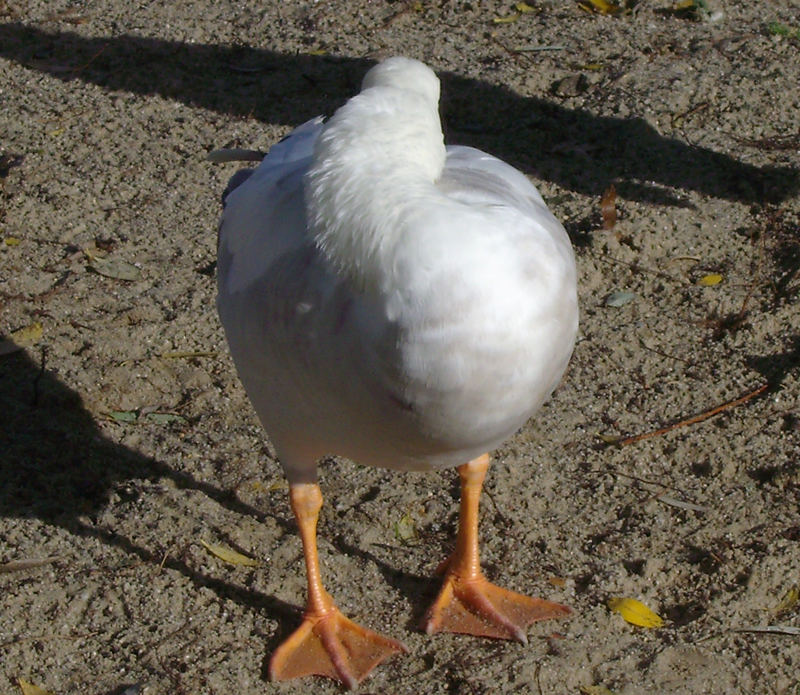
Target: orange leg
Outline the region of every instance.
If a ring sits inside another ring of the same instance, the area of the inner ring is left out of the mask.
[[[310,675],[321,675],[340,681],[351,690],[380,662],[396,653],[406,651],[401,643],[369,630],[347,619],[338,609],[322,585],[316,541],[316,529],[319,512],[322,505],[322,494],[316,483],[290,485],[290,499],[292,508],[298,523],[303,545],[308,582],[308,599],[303,621],[299,628],[278,647],[270,660],[270,675],[273,680],[285,680]]]
[[[525,628],[535,621],[564,616],[571,611],[566,606],[506,590],[491,584],[481,572],[478,545],[478,515],[479,499],[489,463],[489,455],[484,455],[458,468],[461,481],[461,497],[459,525],[455,552],[443,565],[445,573],[444,583],[437,598],[426,614],[424,629],[428,634],[443,631],[497,638],[513,639],[527,644]]]

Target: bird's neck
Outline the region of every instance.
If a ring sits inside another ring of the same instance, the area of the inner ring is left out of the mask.
[[[339,110],[328,123],[316,144],[313,163],[306,177],[305,190],[309,227],[315,241],[337,273],[344,275],[359,288],[381,288],[386,273],[390,272],[393,250],[420,206],[435,197],[435,184],[444,167],[445,151],[438,113],[430,104],[412,94],[384,88],[373,88],[364,92]]]

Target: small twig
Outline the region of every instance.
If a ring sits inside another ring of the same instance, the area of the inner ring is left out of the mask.
[[[600,254],[595,254],[596,259],[609,264],[614,264],[626,266],[634,273],[643,273],[668,280],[680,285],[686,283],[685,279],[676,277],[667,272],[647,267],[642,265],[636,261],[626,261],[601,252]]]
[[[45,642],[57,640],[67,641],[68,640],[77,640],[88,639],[102,633],[99,632],[89,632],[69,635],[57,634],[43,634],[35,635],[17,636],[0,644],[0,649],[5,649],[11,646],[31,642]]]
[[[679,421],[654,431],[644,433],[625,438],[615,442],[616,445],[623,446],[630,444],[649,438],[662,435],[676,429],[701,422],[714,416],[723,411],[740,405],[752,399],[766,391],[769,387],[769,384],[764,384],[756,389],[736,399],[726,402],[692,417]]]
[[[90,65],[103,53],[107,50],[110,44],[106,43],[100,47],[98,51],[91,56],[88,61],[81,66],[74,69],[74,73],[79,73],[89,68]]]
[[[733,133],[727,134],[739,143],[752,147],[764,150],[787,150],[796,149],[800,144],[800,130],[797,134],[778,135],[756,139],[747,138],[739,136]]]
[[[732,632],[747,633],[781,634],[786,635],[800,636],[800,627],[790,626],[756,626],[731,629]]]
[[[491,502],[494,508],[496,514],[499,515],[507,529],[513,528],[513,525],[509,519],[500,509],[491,491],[486,488],[484,488],[483,492]]]
[[[533,46],[520,46],[513,49],[518,52],[528,52],[551,51],[557,51],[566,50],[567,47],[564,45],[537,45]]]
[[[706,109],[711,105],[707,100],[698,104],[685,112],[672,115],[671,124],[674,128],[680,127],[680,124],[688,117]]]
[[[0,565],[0,574],[26,570],[36,568],[53,563],[62,559],[58,556],[46,557],[48,558],[10,561]]]
[[[686,364],[691,366],[695,366],[695,363],[691,360],[672,354],[664,352],[652,347],[648,346],[640,336],[639,341],[642,348],[666,358],[671,359],[682,362]]]
[[[692,511],[700,512],[704,513],[708,511],[708,507],[686,502],[663,494],[655,497],[656,500],[665,504],[676,507]]]
[[[597,469],[592,469],[592,472],[599,473],[608,473],[617,477],[623,477],[644,484],[656,486],[682,493],[682,492],[678,487],[653,480],[650,480],[636,476],[616,471],[612,471]]]

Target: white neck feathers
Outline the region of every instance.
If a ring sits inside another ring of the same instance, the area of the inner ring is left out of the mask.
[[[436,193],[434,186],[443,169],[446,155],[438,112],[439,83],[432,71],[422,64],[408,59],[394,58],[380,64],[367,73],[361,93],[342,106],[325,126],[315,146],[313,162],[306,176],[305,191],[308,223],[315,241],[334,268],[362,288],[381,287],[385,273],[390,272],[392,250],[403,235],[405,221],[413,210]]]

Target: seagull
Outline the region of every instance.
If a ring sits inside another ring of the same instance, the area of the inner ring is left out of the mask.
[[[218,243],[218,310],[238,375],[273,445],[289,483],[290,502],[302,540],[308,586],[303,622],[270,657],[270,676],[275,681],[320,674],[353,689],[380,662],[406,649],[402,644],[345,618],[323,586],[315,532],[323,498],[317,479],[317,461],[332,453],[365,465],[403,471],[428,471],[457,466],[461,484],[460,516],[454,552],[439,566],[443,584],[422,625],[428,634],[444,631],[526,642],[525,628],[532,622],[569,614],[567,606],[509,591],[490,583],[480,569],[477,508],[491,453],[531,417],[559,384],[573,350],[578,322],[575,261],[568,236],[527,177],[507,163],[472,147],[445,146],[438,109],[441,84],[433,71],[418,60],[394,56],[374,66],[365,74],[361,90],[326,121],[319,117],[302,124],[263,155],[239,151],[211,153],[214,160],[264,158],[256,168],[235,174],[225,193]]]

